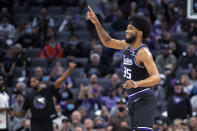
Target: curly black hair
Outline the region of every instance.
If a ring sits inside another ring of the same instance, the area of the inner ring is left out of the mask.
[[[137,15],[133,15],[128,18],[129,24],[133,25],[135,27],[139,30],[143,32],[143,34],[142,38],[144,39],[148,38],[151,32],[151,25],[149,21],[146,17]]]

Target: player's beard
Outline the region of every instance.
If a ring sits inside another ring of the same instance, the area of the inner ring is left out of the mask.
[[[125,41],[129,44],[131,44],[135,42],[137,37],[137,32],[136,34],[130,37],[131,38],[126,38]]]

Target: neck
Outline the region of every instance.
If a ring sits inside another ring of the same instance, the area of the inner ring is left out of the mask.
[[[137,37],[135,41],[135,43],[134,41],[131,45],[130,43],[130,49],[137,49],[142,43],[142,39],[139,37]]]
[[[124,116],[125,112],[125,111],[121,112],[118,112],[119,116],[122,117]]]

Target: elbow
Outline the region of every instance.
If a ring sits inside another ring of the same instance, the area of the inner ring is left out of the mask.
[[[156,81],[155,79],[156,82],[154,83],[159,84],[160,83],[161,79],[159,74],[156,75]]]
[[[111,39],[112,38],[108,38],[109,39],[105,39],[103,42],[103,44],[104,46],[109,48],[110,47]]]

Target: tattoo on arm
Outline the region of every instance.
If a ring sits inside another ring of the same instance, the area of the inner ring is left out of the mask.
[[[103,28],[100,23],[96,25],[96,29],[99,36],[102,42],[105,43],[109,42],[111,39],[111,37],[107,34]]]

